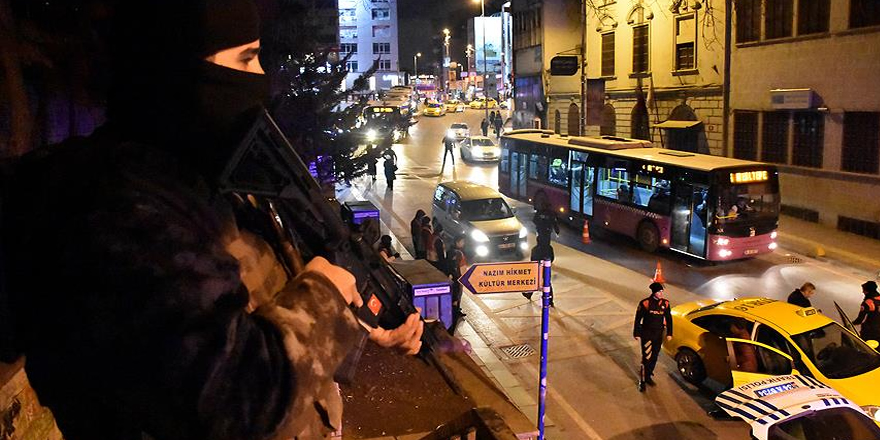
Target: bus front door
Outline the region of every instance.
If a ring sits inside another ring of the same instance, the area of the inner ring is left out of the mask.
[[[570,206],[569,208],[571,212],[578,213],[588,216],[592,216],[592,195],[593,169],[583,162],[579,161],[571,161],[571,171]]]

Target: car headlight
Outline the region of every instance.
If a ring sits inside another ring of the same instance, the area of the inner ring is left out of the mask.
[[[366,134],[366,139],[371,142],[377,139],[377,134],[376,130],[372,129],[369,129]]]
[[[491,151],[494,156],[500,156],[501,152],[501,151],[500,147],[493,147]]]
[[[457,136],[455,131],[451,129],[447,131],[447,137],[454,138]]]
[[[520,230],[519,233],[519,238],[526,238],[528,234],[528,232],[527,228],[523,226]]]
[[[483,232],[477,229],[473,229],[470,234],[472,239],[478,242],[484,243],[489,241],[489,237]]]
[[[475,250],[476,254],[480,257],[485,257],[489,254],[489,250],[487,246],[483,245],[479,245],[481,246],[477,246]]]
[[[871,418],[880,423],[880,406],[872,405],[867,405],[862,407],[862,411],[863,409]]]
[[[529,249],[528,242],[524,241],[520,242],[520,249],[524,251],[526,251]]]

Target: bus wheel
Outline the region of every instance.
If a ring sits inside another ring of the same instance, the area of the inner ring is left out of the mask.
[[[647,252],[655,252],[659,246],[659,231],[653,223],[649,221],[643,221],[640,225],[637,232],[637,237],[640,247]]]

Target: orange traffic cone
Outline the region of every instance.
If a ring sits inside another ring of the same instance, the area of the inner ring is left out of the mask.
[[[662,283],[666,283],[666,281],[664,277],[663,277],[661,264],[658,260],[654,276],[652,280],[654,282]]]
[[[582,238],[582,243],[584,244],[588,244],[591,242],[589,232],[589,221],[587,220],[586,219],[583,227]]]

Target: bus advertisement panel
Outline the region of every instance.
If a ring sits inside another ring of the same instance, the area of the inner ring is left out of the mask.
[[[647,141],[604,136],[599,138],[565,137],[540,130],[516,130],[502,136],[499,175],[499,190],[509,197],[537,205],[547,203],[564,220],[577,225],[589,219],[593,227],[599,227],[632,237],[647,251],[665,248],[712,261],[734,260],[771,252],[775,249],[780,201],[777,169],[772,165],[735,159],[657,148]]]

